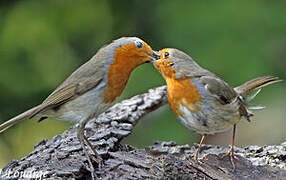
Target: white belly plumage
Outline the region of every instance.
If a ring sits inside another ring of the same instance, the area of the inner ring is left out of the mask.
[[[236,100],[232,102],[232,103],[224,105],[217,103],[203,102],[195,103],[200,107],[200,111],[194,111],[189,108],[185,106],[180,105],[179,109],[182,114],[178,117],[179,119],[182,123],[184,125],[191,130],[196,132],[200,134],[212,134],[226,131],[233,127],[233,125],[237,123],[240,119],[240,115],[238,110],[239,106],[237,100]]]

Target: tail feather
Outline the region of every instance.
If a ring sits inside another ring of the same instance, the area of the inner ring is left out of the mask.
[[[259,77],[251,80],[233,89],[238,93],[238,94],[244,97],[248,94],[252,92],[260,89],[271,84],[272,84],[283,81],[277,77],[271,76],[262,76],[264,77]],[[256,93],[252,99],[259,93],[260,92]]]
[[[256,105],[254,106],[249,106],[248,109],[251,110],[260,110],[265,109],[265,106]]]
[[[23,120],[31,117],[31,115],[33,115],[35,111],[37,111],[40,106],[41,105],[37,106],[29,110],[28,110],[25,112],[7,121],[0,125],[0,133],[4,132],[6,130],[17,123]]]
[[[279,77],[269,76],[262,76],[264,77],[259,77],[251,80],[233,89],[239,94],[239,96],[242,103],[242,106],[240,106],[240,114],[245,117],[246,117],[247,120],[250,121],[250,117],[254,115],[253,114],[250,110],[260,110],[266,108],[262,106],[251,106],[249,103],[250,101],[254,99],[261,90],[261,88],[262,88],[271,84],[272,84],[283,81],[278,78]]]

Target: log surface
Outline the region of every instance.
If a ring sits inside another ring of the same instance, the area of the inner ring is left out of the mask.
[[[228,157],[222,158],[223,154],[229,151],[227,147],[204,145],[200,154],[201,160],[197,162],[192,159],[196,146],[182,145],[178,145],[174,142],[157,142],[153,145],[143,149],[139,149],[128,145],[120,144],[121,140],[129,135],[141,117],[167,103],[166,91],[166,87],[162,86],[151,90],[147,93],[135,96],[132,98],[117,104],[96,119],[94,119],[87,124],[86,134],[90,141],[104,160],[102,168],[96,168],[97,179],[286,179],[286,142],[280,145],[266,146],[261,147],[257,146],[251,146],[243,148],[235,148],[235,153],[238,158],[234,160],[235,166],[234,170]],[[88,170],[88,164],[81,147],[76,136],[76,127],[73,127],[63,133],[48,140],[43,140],[36,145],[33,151],[26,156],[19,160],[14,160],[7,164],[0,175],[2,179],[13,178],[17,179],[22,178],[34,178],[38,177],[56,179],[90,179],[90,173]],[[96,161],[94,160],[94,166],[97,167]]]

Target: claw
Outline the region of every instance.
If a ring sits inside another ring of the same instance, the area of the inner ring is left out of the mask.
[[[234,152],[234,143],[236,128],[236,123],[233,127],[233,131],[232,144],[230,149],[228,153],[224,154],[222,158],[227,157],[227,155],[230,159],[230,161],[233,167],[233,169],[234,171],[236,167],[235,166],[234,159],[239,160],[237,159],[239,158],[235,157]]]
[[[237,169],[236,168],[234,161],[234,160],[238,160],[238,156],[237,158],[234,154],[234,150],[233,146],[232,146],[229,151],[225,154],[224,154],[222,158],[227,157],[231,158],[230,159],[230,161],[233,167],[233,170]]]

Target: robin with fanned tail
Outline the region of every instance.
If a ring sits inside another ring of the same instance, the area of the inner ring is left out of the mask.
[[[13,125],[25,119],[30,119],[37,116],[41,121],[47,118],[52,118],[79,123],[79,126],[77,132],[77,136],[82,147],[89,164],[93,180],[95,176],[94,169],[85,144],[89,146],[98,159],[98,163],[101,163],[101,158],[88,140],[84,133],[84,129],[86,124],[90,119],[95,118],[100,114],[108,109],[121,94],[125,87],[132,71],[141,64],[155,60],[158,56],[157,52],[153,51],[149,45],[140,39],[135,37],[123,37],[100,49],[91,59],[76,70],[53,92],[39,105],[15,117],[0,125],[0,132],[2,132]]]
[[[180,50],[168,48],[159,51],[160,59],[152,62],[154,65],[164,78],[166,82],[167,86],[168,99],[170,107],[175,114],[185,127],[202,135],[202,138],[194,156],[195,160],[198,160],[199,151],[207,135],[226,131],[233,128],[233,132],[232,145],[229,152],[225,155],[230,156],[233,167],[234,149],[234,144],[236,125],[242,117],[243,117],[250,121],[249,117],[254,114],[249,110],[263,108],[261,107],[250,107],[248,102],[255,97],[262,87],[281,81],[277,77],[269,76],[260,77],[249,81],[235,88],[231,87],[222,79],[213,73],[201,67],[189,56]],[[247,95],[252,92],[256,92],[253,96],[248,98]]]

